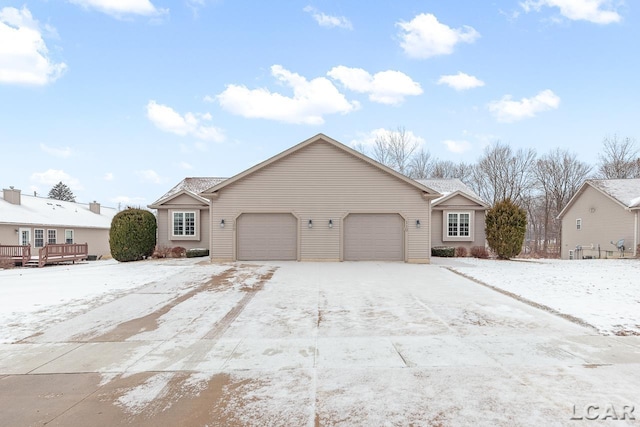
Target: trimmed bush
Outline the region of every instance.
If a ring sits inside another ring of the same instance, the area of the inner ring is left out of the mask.
[[[475,258],[485,259],[489,258],[489,253],[485,247],[481,246],[473,246],[470,251],[470,255]]]
[[[197,248],[195,249],[190,249],[186,251],[186,258],[210,256],[209,255],[209,250],[207,249],[201,248]]]
[[[112,221],[109,236],[109,240],[112,257],[118,261],[123,262],[134,261],[143,259],[152,255],[156,244],[156,233],[157,225],[155,216],[149,211],[136,208],[129,208],[115,215]]]
[[[496,254],[501,259],[509,259],[517,255],[521,252],[525,237],[527,222],[527,218],[526,211],[514,204],[509,198],[495,204],[486,214],[485,226],[486,238],[489,246]]]
[[[467,250],[465,247],[461,246],[457,247],[456,246],[455,255],[457,257],[466,257],[467,255]]]
[[[456,248],[452,247],[438,246],[440,247],[433,247],[431,250],[431,254],[432,256],[441,257],[454,257],[455,253],[455,249]]]

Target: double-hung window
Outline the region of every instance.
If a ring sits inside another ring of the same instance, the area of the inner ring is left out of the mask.
[[[42,248],[44,245],[44,230],[42,229],[34,229],[34,247],[38,248]]]
[[[196,216],[195,212],[173,212],[173,236],[177,236],[190,237],[195,236],[196,232]]]
[[[74,231],[72,230],[65,230],[65,243],[68,244],[73,244],[74,242]]]
[[[454,212],[448,212],[447,215],[447,237],[470,237],[470,213]]]
[[[47,229],[47,243],[50,244],[56,244],[57,242],[57,230],[53,229],[49,229],[48,231]]]

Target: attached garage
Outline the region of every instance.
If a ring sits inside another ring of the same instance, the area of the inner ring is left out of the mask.
[[[349,214],[344,221],[344,261],[364,261],[368,260],[383,261],[404,261],[404,234],[405,222],[403,217],[398,214],[378,213],[365,213],[363,214]]]
[[[236,225],[237,229],[237,259],[245,261],[284,260],[297,260],[297,219],[290,213],[243,213],[238,217]]]
[[[431,200],[441,196],[437,192],[324,135],[319,134],[259,164],[204,191],[200,195],[210,200],[210,249],[211,259],[216,261],[263,260],[334,261],[357,260],[376,260],[426,263],[430,261]]]

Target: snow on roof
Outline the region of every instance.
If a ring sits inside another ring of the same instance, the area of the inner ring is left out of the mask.
[[[118,211],[114,208],[100,206],[100,215],[90,211],[89,205],[21,194],[21,204],[17,205],[5,201],[2,193],[0,193],[0,224],[58,226],[82,228],[93,228],[110,229],[112,219]]]
[[[186,191],[194,195],[198,195],[202,192],[226,180],[228,178],[214,177],[186,177],[151,205],[156,205],[176,194],[182,191]]]
[[[588,180],[587,182],[596,188],[612,197],[628,208],[638,207],[640,203],[640,179],[615,179],[597,180]]]
[[[433,203],[437,203],[438,201],[452,193],[458,191],[481,201],[481,198],[459,179],[455,178],[456,179],[417,179],[416,181],[444,195],[437,199],[433,200]]]

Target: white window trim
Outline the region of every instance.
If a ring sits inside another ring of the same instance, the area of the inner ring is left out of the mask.
[[[73,229],[65,229],[64,242],[66,244],[71,244],[75,243],[75,234]],[[70,232],[71,234],[71,242],[68,242],[67,239],[67,233]]]
[[[200,241],[200,210],[196,209],[176,209],[174,210],[169,210],[168,215],[168,233],[170,241]],[[178,235],[174,234],[174,215],[179,213],[183,214],[190,213],[194,214],[194,235]]]
[[[576,230],[580,231],[582,228],[582,220],[581,218],[577,218],[576,221]]]
[[[46,244],[56,244],[57,242],[57,230],[55,229],[47,229],[46,242]],[[54,236],[54,243],[50,242],[50,233],[53,232]]]
[[[474,229],[475,215],[474,217],[475,211],[471,210],[443,210],[442,227],[442,241],[444,242],[449,241],[456,242],[470,242],[474,241],[474,236],[475,234]],[[458,230],[459,228],[459,219],[461,214],[469,214],[469,236],[450,236],[448,229],[448,220],[449,214],[454,214],[458,215]]]
[[[45,246],[46,242],[45,233],[45,229],[37,228],[36,227],[33,231],[33,240],[34,248],[41,248]],[[37,243],[37,232],[40,231],[42,232],[42,245],[38,246]]]
[[[27,233],[28,242],[26,242],[26,245],[30,245],[32,244],[31,240],[31,236],[32,232],[30,228],[22,227],[20,228],[19,229],[18,240],[18,244],[20,245],[24,245],[23,239],[22,238],[23,232]]]

